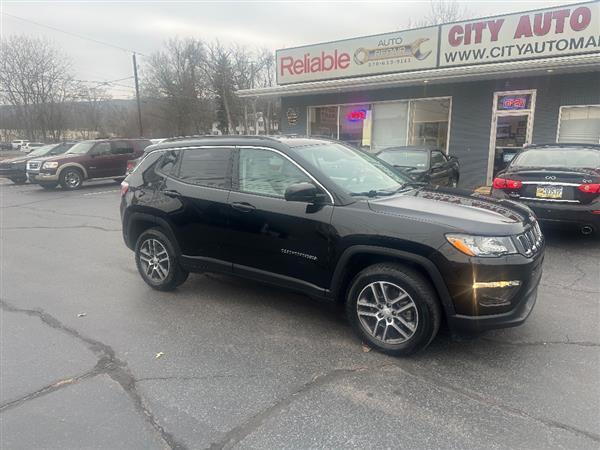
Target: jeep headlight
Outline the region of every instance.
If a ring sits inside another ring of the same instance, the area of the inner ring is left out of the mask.
[[[462,253],[469,256],[488,257],[497,257],[509,254],[516,254],[517,250],[510,237],[505,236],[503,237],[476,236],[459,234],[447,234],[446,238],[450,244]]]
[[[43,164],[42,168],[47,169],[54,169],[58,167],[58,162],[56,162],[48,161]]]

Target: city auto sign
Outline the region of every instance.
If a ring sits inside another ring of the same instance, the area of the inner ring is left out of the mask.
[[[443,25],[441,27],[441,38],[439,67],[488,63],[516,60],[562,56],[600,51],[600,1],[571,5],[510,15]]]
[[[417,29],[314,45],[280,50],[276,51],[277,69],[277,83],[281,85],[292,83],[379,74],[412,70],[435,68],[438,48],[438,27]]]

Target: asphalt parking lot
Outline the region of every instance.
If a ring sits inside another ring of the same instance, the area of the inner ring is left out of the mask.
[[[336,309],[288,292],[225,276],[194,275],[174,293],[158,293],[146,286],[136,272],[133,255],[122,243],[118,187],[113,181],[90,183],[78,192],[45,191],[35,186],[1,184],[0,401],[0,447],[5,448],[401,448],[537,448],[599,449],[600,441],[600,242],[562,230],[548,230],[545,270],[536,307],[528,321],[519,328],[496,331],[474,340],[456,342],[441,334],[426,351],[410,359],[393,358],[364,349]]]

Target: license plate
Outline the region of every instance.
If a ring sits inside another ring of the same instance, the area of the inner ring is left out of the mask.
[[[563,186],[538,186],[536,190],[536,197],[541,198],[554,199],[558,199],[562,198],[563,190]]]

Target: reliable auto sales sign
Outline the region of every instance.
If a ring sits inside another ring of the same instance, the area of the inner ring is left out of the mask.
[[[464,65],[470,65],[547,57],[554,57],[585,53],[600,52],[600,1],[586,3],[449,24],[295,48],[278,50],[276,54],[277,64],[277,82],[281,85],[293,83],[401,72]]]
[[[277,83],[282,84],[361,76],[421,69],[435,68],[438,49],[438,27],[427,28],[404,31],[309,46],[280,50],[276,51],[277,67]]]

